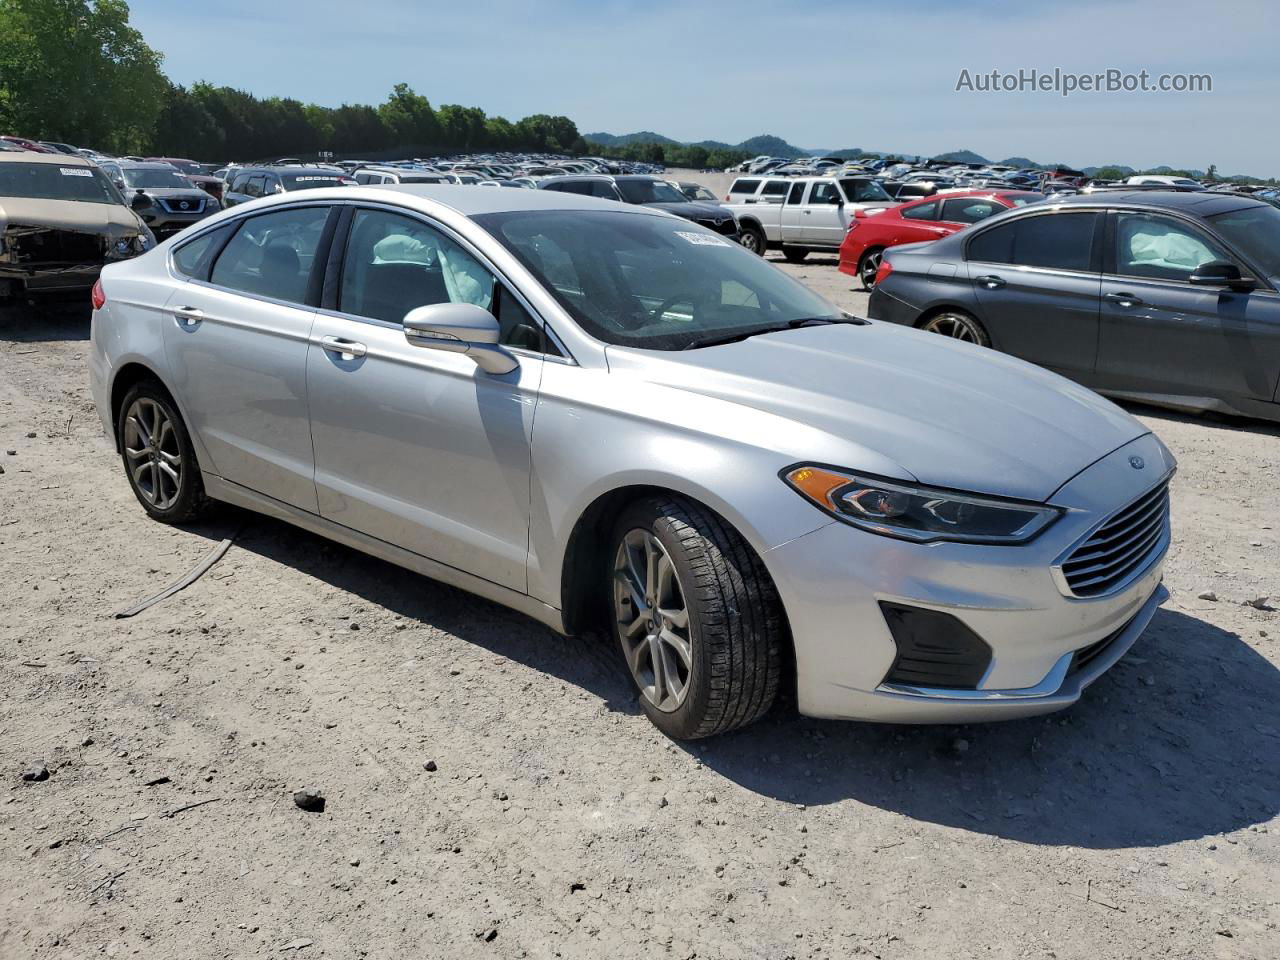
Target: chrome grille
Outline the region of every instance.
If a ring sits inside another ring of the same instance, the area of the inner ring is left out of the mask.
[[[160,205],[170,213],[193,214],[203,212],[206,202],[204,198],[194,197],[167,197],[159,199]],[[183,204],[188,205],[183,209]]]
[[[1168,483],[1167,479],[1115,514],[1069,554],[1061,564],[1063,579],[1073,595],[1080,597],[1097,597],[1121,588],[1137,573],[1145,569],[1154,555],[1167,545],[1169,526],[1169,504]]]

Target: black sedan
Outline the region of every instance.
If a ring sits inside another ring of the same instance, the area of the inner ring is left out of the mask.
[[[1132,191],[1068,197],[1014,210],[937,242],[897,247],[885,258],[869,307],[869,315],[1001,350],[1052,369],[1104,393],[1182,409],[1202,409],[1280,421],[1280,209],[1246,197],[1220,194]]]

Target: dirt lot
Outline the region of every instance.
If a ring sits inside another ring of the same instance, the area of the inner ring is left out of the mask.
[[[0,807],[0,958],[108,957],[563,958],[1250,958],[1280,957],[1280,613],[1243,604],[1280,591],[1280,429],[1135,410],[1178,455],[1168,602],[1140,644],[1071,711],[1045,719],[971,728],[901,728],[809,721],[780,710],[755,728],[694,747],[666,742],[638,712],[626,679],[601,641],[561,639],[522,617],[277,523],[228,509],[204,526],[172,530],[144,519],[91,407],[86,377],[88,312],[79,302],[0,311],[0,764],[6,787]],[[111,614],[172,581],[228,536],[236,543],[205,578],[131,620]],[[788,269],[856,311],[865,304],[826,257]],[[325,792],[324,813],[302,812],[291,795],[306,786]],[[23,770],[42,763],[49,779],[24,783]]]

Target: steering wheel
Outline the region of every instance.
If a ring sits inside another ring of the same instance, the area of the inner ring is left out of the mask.
[[[696,307],[702,298],[698,294],[682,293],[669,297],[649,312],[650,322],[659,320],[671,307],[681,303],[688,303]]]

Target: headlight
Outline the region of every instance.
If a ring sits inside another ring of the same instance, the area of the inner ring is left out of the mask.
[[[801,465],[783,470],[783,481],[815,505],[840,520],[877,534],[920,542],[945,541],[992,544],[1019,544],[1032,540],[1063,513],[1058,507],[977,495],[915,485],[813,465]]]

